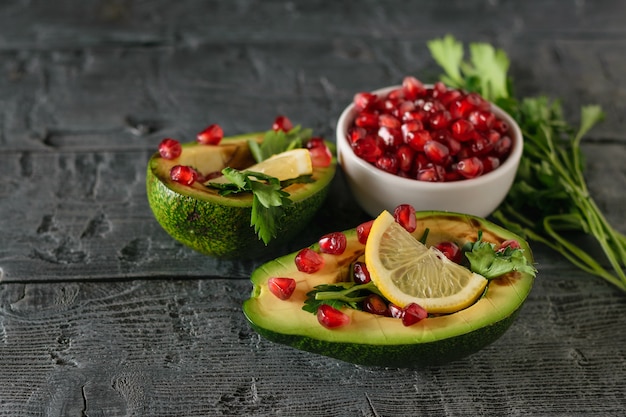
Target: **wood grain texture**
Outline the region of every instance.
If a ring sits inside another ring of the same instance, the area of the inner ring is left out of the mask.
[[[626,59],[625,2],[616,1],[532,1],[487,0],[351,2],[312,0],[298,2],[247,0],[230,1],[8,0],[0,5],[0,332],[0,416],[446,416],[623,416],[626,412],[626,297],[608,284],[576,270],[542,245],[533,246],[539,272],[535,287],[512,328],[499,341],[467,359],[443,367],[420,370],[368,368],[340,362],[267,342],[249,328],[240,308],[250,291],[249,274],[264,260],[226,261],[201,256],[173,241],[153,219],[145,195],[144,172],[148,158],[164,136],[189,141],[209,123],[221,123],[228,135],[267,129],[276,114],[281,113],[332,141],[339,113],[355,93],[397,83],[408,73],[432,82],[440,72],[424,43],[450,32],[463,42],[487,41],[505,49],[511,60],[511,73],[519,95],[545,94],[561,99],[569,119],[577,120],[580,105],[598,103],[607,117],[584,141],[589,191],[614,226],[625,233],[626,139]],[[275,254],[279,255],[309,245],[325,232],[350,228],[367,219],[352,198],[340,173],[332,186],[330,197],[307,231]]]
[[[91,283],[5,284],[0,288],[2,380],[13,383],[0,385],[0,415],[15,416],[37,415],[178,416],[247,415],[369,416],[540,415],[622,415],[626,407],[626,357],[625,352],[626,334],[617,330],[626,326],[626,298],[607,285],[570,269],[541,275],[529,299],[511,329],[493,345],[466,359],[446,366],[420,370],[370,368],[352,365],[267,342],[249,329],[239,307],[251,288],[246,280],[141,280]]]

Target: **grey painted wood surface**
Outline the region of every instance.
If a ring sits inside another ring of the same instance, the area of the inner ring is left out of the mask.
[[[210,259],[176,244],[154,221],[146,200],[144,179],[145,163],[163,136],[189,140],[206,125],[218,121],[229,135],[266,129],[276,114],[283,113],[331,140],[339,113],[355,92],[397,83],[408,73],[430,81],[439,73],[425,46],[426,41],[450,32],[464,41],[489,41],[505,49],[512,60],[512,73],[519,94],[559,97],[573,120],[581,104],[600,103],[608,116],[585,143],[589,182],[593,196],[619,231],[626,231],[625,203],[626,113],[626,3],[618,1],[497,1],[353,2],[311,1],[138,2],[129,0],[26,2],[14,0],[0,5],[0,112],[0,416],[144,416],[281,415],[311,416],[624,415],[626,408],[626,296],[602,281],[581,273],[541,245],[534,248],[540,273],[530,297],[512,328],[493,345],[467,359],[439,368],[420,370],[363,368],[272,344],[250,330],[239,308],[250,291],[249,274],[262,260],[240,262]],[[308,245],[324,232],[351,228],[367,217],[355,207],[340,174],[325,207],[306,232],[276,255]]]

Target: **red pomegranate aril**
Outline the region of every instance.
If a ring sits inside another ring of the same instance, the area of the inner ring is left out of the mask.
[[[367,130],[364,128],[356,126],[352,126],[348,131],[348,135],[350,140],[350,143],[353,143],[360,139],[367,137]]]
[[[451,125],[450,129],[453,137],[460,141],[468,141],[474,137],[474,127],[471,122],[465,119],[456,119]]]
[[[417,120],[422,121],[422,122],[428,118],[428,113],[426,112],[422,109],[418,109],[413,111],[405,112],[402,116],[402,121],[404,122],[413,120]]]
[[[436,141],[432,140],[425,143],[423,149],[426,156],[429,160],[436,164],[444,165],[448,162],[450,155],[449,148],[445,145]]]
[[[483,174],[490,172],[494,170],[500,166],[500,159],[494,156],[489,155],[485,157],[481,159],[481,160],[483,164]]]
[[[336,255],[342,254],[345,250],[347,246],[347,239],[344,233],[340,232],[333,232],[325,235],[320,238],[318,244],[319,242],[320,252]]]
[[[174,181],[181,184],[186,185],[191,185],[196,181],[198,177],[198,173],[192,167],[183,165],[177,165],[172,167],[170,171],[170,178]]]
[[[332,153],[328,147],[324,144],[309,149],[312,165],[314,167],[327,167],[331,165],[332,161]]]
[[[350,317],[344,313],[337,309],[331,306],[326,304],[322,304],[317,311],[317,318],[319,323],[326,328],[331,329],[344,326],[350,324]]]
[[[507,248],[516,249],[521,249],[521,246],[518,241],[513,239],[509,239],[502,242],[499,247],[497,251],[498,252],[504,252]]]
[[[352,272],[352,277],[355,284],[360,285],[369,283],[371,281],[371,277],[368,269],[365,263],[360,261],[356,261],[353,265]]]
[[[396,118],[401,119],[403,118],[404,114],[410,112],[414,111],[416,107],[414,102],[412,101],[402,101],[398,106],[392,113]]]
[[[503,120],[499,119],[496,119],[493,124],[493,128],[497,131],[502,135],[508,132],[509,128],[508,124]]]
[[[356,155],[368,162],[373,163],[382,155],[382,149],[378,145],[375,139],[368,137],[363,139],[357,140],[353,145],[353,149]]]
[[[399,102],[399,100],[390,96],[394,92],[390,93],[390,94],[387,99],[380,100],[377,104],[377,108],[380,112],[385,113],[392,113],[396,108]]]
[[[416,78],[412,76],[405,76],[402,82],[402,88],[404,92],[404,95],[407,100],[414,100],[424,95],[426,90],[422,82]]]
[[[182,147],[179,141],[171,138],[164,138],[160,143],[158,149],[160,156],[165,159],[170,160],[178,158],[182,152]]]
[[[413,164],[416,150],[407,145],[401,145],[396,152],[396,157],[398,161],[398,169],[401,171],[406,173],[410,172],[413,167]]]
[[[398,160],[396,156],[391,154],[386,154],[376,159],[375,166],[380,169],[392,174],[396,174],[398,171],[399,164]]]
[[[437,244],[435,248],[444,254],[450,261],[460,264],[462,259],[462,251],[456,243],[448,241],[444,241]]]
[[[406,136],[405,141],[409,146],[417,151],[424,151],[424,145],[428,142],[432,140],[432,137],[429,131],[425,130],[420,130],[412,132],[407,132]]]
[[[448,147],[450,155],[453,156],[457,155],[461,150],[462,146],[461,142],[457,140],[450,136],[447,136],[444,140],[444,144]]]
[[[282,131],[287,132],[293,129],[293,124],[289,118],[283,115],[278,115],[275,119],[273,123],[272,128],[275,132]]]
[[[378,128],[378,138],[381,140],[385,147],[390,148],[394,148],[398,146],[403,143],[403,137],[402,133],[400,129],[384,127],[385,126]]]
[[[199,133],[197,135],[197,142],[206,145],[218,145],[221,141],[224,135],[223,130],[220,126],[216,124],[212,124]]]
[[[414,232],[416,229],[416,220],[415,211],[414,207],[408,204],[401,204],[396,207],[393,214],[395,221],[399,224],[406,230],[410,233]]]
[[[388,312],[389,316],[395,318],[402,319],[405,313],[404,309],[403,309],[396,305],[392,303],[391,302],[388,306]]]
[[[484,168],[481,160],[477,157],[469,157],[471,158],[466,158],[458,162],[456,170],[459,174],[468,179],[475,178],[479,176],[483,173]]]
[[[472,154],[476,156],[482,156],[488,154],[493,149],[494,145],[490,143],[488,139],[483,136],[479,135],[470,142],[468,142]]]
[[[439,95],[438,97],[441,102],[444,106],[448,107],[451,102],[458,99],[462,96],[462,93],[458,90],[449,90],[444,93]]]
[[[379,315],[388,315],[388,308],[386,303],[382,297],[377,294],[370,294],[362,301],[362,306],[363,310],[369,313]]]
[[[429,124],[431,128],[437,130],[446,128],[449,124],[451,119],[448,111],[442,110],[443,111],[438,111],[431,116],[429,120]]]
[[[403,308],[404,313],[402,316],[402,321],[403,325],[408,327],[417,323],[428,317],[425,309],[419,305],[415,303],[411,303]]]
[[[433,86],[433,97],[438,97],[443,94],[447,92],[447,88],[445,84],[441,81],[437,81]]]
[[[512,146],[512,141],[510,137],[508,136],[502,136],[494,146],[493,150],[494,150],[495,154],[497,155],[501,158],[506,156],[511,152]]]
[[[375,104],[378,98],[376,95],[368,92],[362,92],[355,94],[353,102],[357,110],[361,111],[371,109]]]
[[[477,130],[484,131],[491,129],[493,125],[496,118],[494,114],[490,111],[479,110],[475,110],[468,114],[468,119],[474,126]]]
[[[296,282],[293,278],[281,277],[273,277],[268,280],[268,288],[273,295],[282,300],[286,300],[290,298],[294,291],[296,287]]]
[[[409,120],[402,123],[401,127],[401,131],[405,140],[408,133],[423,130],[423,124],[421,120]]]
[[[485,136],[492,145],[494,145],[498,142],[501,137],[501,134],[495,130],[494,129],[490,129],[490,130],[486,132]]]
[[[443,180],[439,175],[438,171],[432,166],[420,169],[417,173],[416,179],[420,181],[431,182],[439,182]]]
[[[366,128],[366,129],[377,128],[378,126],[378,114],[371,112],[360,112],[356,117],[354,122],[356,126]]]
[[[297,268],[300,272],[304,272],[310,274],[317,272],[322,269],[325,263],[324,258],[320,254],[313,250],[309,248],[305,248],[298,252],[295,258],[295,263]]]
[[[356,227],[357,238],[360,244],[366,244],[367,240],[368,237],[372,227],[374,220],[372,220],[362,223]]]
[[[305,143],[305,147],[310,150],[317,147],[326,146],[324,139],[321,137],[312,137]]]
[[[379,114],[378,124],[379,126],[384,127],[391,129],[399,129],[401,126],[401,122],[394,116],[390,114],[381,114],[380,116]]]

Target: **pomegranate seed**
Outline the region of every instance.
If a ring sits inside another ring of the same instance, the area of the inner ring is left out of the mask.
[[[363,113],[358,114],[354,122],[356,126],[366,128],[366,129],[371,128],[378,128],[378,115],[375,113],[361,112]]]
[[[356,126],[352,126],[349,130],[348,132],[348,136],[350,140],[350,143],[353,143],[360,139],[366,138],[367,134],[367,130],[361,127]]]
[[[466,178],[474,178],[481,175],[483,172],[483,165],[481,160],[476,157],[471,157],[462,160],[458,162],[457,167],[457,172]]]
[[[379,315],[388,315],[388,308],[386,303],[380,295],[376,294],[369,294],[362,303],[363,310],[369,313]]]
[[[402,316],[402,322],[404,326],[410,326],[419,322],[427,317],[427,313],[424,308],[415,303],[410,303],[403,309],[404,313]]]
[[[275,132],[282,131],[287,132],[293,129],[293,125],[290,119],[287,117],[283,115],[278,115],[274,121],[272,126],[272,130],[277,131]]]
[[[517,240],[509,239],[511,240],[506,240],[500,244],[500,246],[497,251],[498,252],[504,252],[507,248],[516,249],[521,249],[521,246]]]
[[[435,168],[431,166],[423,169],[420,169],[417,174],[417,179],[421,181],[432,182],[440,182],[442,179]]]
[[[447,146],[439,142],[432,140],[424,143],[424,152],[427,158],[431,161],[436,164],[445,164],[449,161],[450,152]]]
[[[416,107],[414,102],[412,101],[404,101],[399,104],[399,105],[393,112],[392,114],[396,117],[402,119],[406,113],[414,111]]]
[[[179,157],[182,152],[182,148],[180,142],[174,139],[170,138],[164,138],[160,143],[158,149],[159,153],[162,158],[169,160],[175,159]]]
[[[416,78],[411,76],[405,76],[402,82],[402,88],[404,92],[405,98],[409,100],[413,100],[424,95],[426,90],[422,82]]]
[[[491,129],[493,125],[495,120],[495,116],[492,112],[488,111],[480,110],[476,110],[471,112],[470,112],[468,116],[468,120],[473,124],[475,128],[479,130],[484,131]]]
[[[388,114],[381,114],[379,117],[378,124],[379,126],[384,127],[391,129],[399,129],[401,126],[401,122],[397,118],[392,115]]]
[[[447,88],[445,84],[443,82],[439,81],[433,85],[433,97],[438,97],[443,94],[447,92]]]
[[[312,165],[314,167],[327,167],[331,165],[332,159],[332,154],[329,148],[324,144],[320,145],[322,146],[317,146],[309,149],[309,153],[310,153]]]
[[[223,130],[220,126],[216,124],[212,124],[199,133],[197,135],[197,142],[206,145],[216,145],[220,143],[224,135]]]
[[[357,284],[366,284],[371,281],[371,277],[368,269],[365,263],[360,261],[354,263],[352,270],[353,281]]]
[[[449,112],[442,110],[437,112],[433,114],[429,120],[430,127],[435,130],[442,129],[446,128],[450,122],[451,118]]]
[[[378,139],[379,137],[386,148],[394,148],[398,146],[403,143],[403,136],[401,130],[399,129],[384,127],[384,126],[379,128],[378,133]]]
[[[412,233],[416,228],[416,221],[415,210],[412,205],[406,204],[401,204],[396,207],[394,211],[394,218],[396,222],[409,232]]]
[[[293,278],[279,277],[273,277],[268,280],[268,288],[273,295],[282,300],[286,300],[290,298],[294,291],[296,287],[296,282]]]
[[[298,270],[305,273],[310,274],[317,272],[322,269],[325,263],[324,258],[320,254],[309,248],[304,248],[296,255],[295,259],[295,263]]]
[[[357,110],[361,111],[371,109],[378,99],[376,95],[368,92],[362,92],[355,94],[353,102]]]
[[[311,149],[323,146],[326,146],[324,139],[321,137],[312,137],[305,143],[305,147],[310,150]]]
[[[499,167],[500,163],[500,161],[497,157],[493,156],[486,156],[481,160],[483,165],[483,174],[490,172]]]
[[[368,137],[357,141],[353,145],[353,149],[356,155],[365,160],[369,162],[373,163],[382,155],[382,151],[374,139]]]
[[[317,311],[317,318],[319,323],[326,328],[331,329],[347,325],[350,321],[350,317],[344,313],[337,309],[331,306],[326,304],[322,304]]]
[[[403,309],[399,307],[394,304],[390,303],[388,306],[388,312],[389,316],[395,318],[402,319],[405,313],[404,309]]]
[[[509,128],[508,124],[502,120],[497,118],[494,122],[493,126],[495,130],[502,134],[506,134],[508,132]]]
[[[402,121],[418,120],[421,121],[426,120],[428,115],[424,110],[420,109],[418,110],[410,111],[403,114],[402,119]]]
[[[172,167],[170,171],[170,178],[174,181],[181,184],[187,185],[191,185],[198,179],[198,174],[192,167],[188,166],[181,165],[177,165]]]
[[[494,151],[498,156],[502,158],[509,154],[512,148],[512,141],[510,137],[508,136],[502,136],[494,146]]]
[[[408,132],[406,138],[406,143],[410,146],[417,151],[424,151],[424,146],[427,142],[432,140],[432,137],[429,131],[423,130],[419,130],[414,132]]]
[[[347,246],[347,239],[344,233],[338,232],[332,232],[321,237],[319,240],[320,251],[324,253],[332,254],[337,255],[342,254],[345,250]]]
[[[456,119],[451,125],[451,130],[452,136],[456,139],[460,141],[467,141],[473,138],[474,127],[470,121],[463,119]]]
[[[358,240],[360,244],[366,244],[367,240],[368,237],[372,227],[374,220],[370,220],[361,224],[356,227],[356,231]]]
[[[415,153],[416,151],[408,145],[401,145],[396,152],[396,157],[398,161],[398,169],[403,172],[407,173],[412,170]]]
[[[375,167],[395,175],[398,171],[399,164],[398,160],[396,156],[391,154],[385,154],[377,159],[375,163]]]
[[[453,242],[448,241],[444,241],[437,244],[435,247],[437,249],[441,252],[450,260],[455,263],[460,264],[462,259],[462,252],[458,245]]]

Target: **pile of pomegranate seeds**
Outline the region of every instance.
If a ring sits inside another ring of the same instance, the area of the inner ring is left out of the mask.
[[[454,181],[478,177],[499,167],[511,152],[512,141],[508,131],[509,127],[505,122],[494,114],[489,103],[477,94],[449,88],[439,82],[427,88],[416,78],[409,76],[404,78],[402,86],[382,96],[367,92],[356,93],[353,100],[357,113],[348,131],[348,139],[356,155],[380,169],[399,176],[425,181],[436,182]]]

